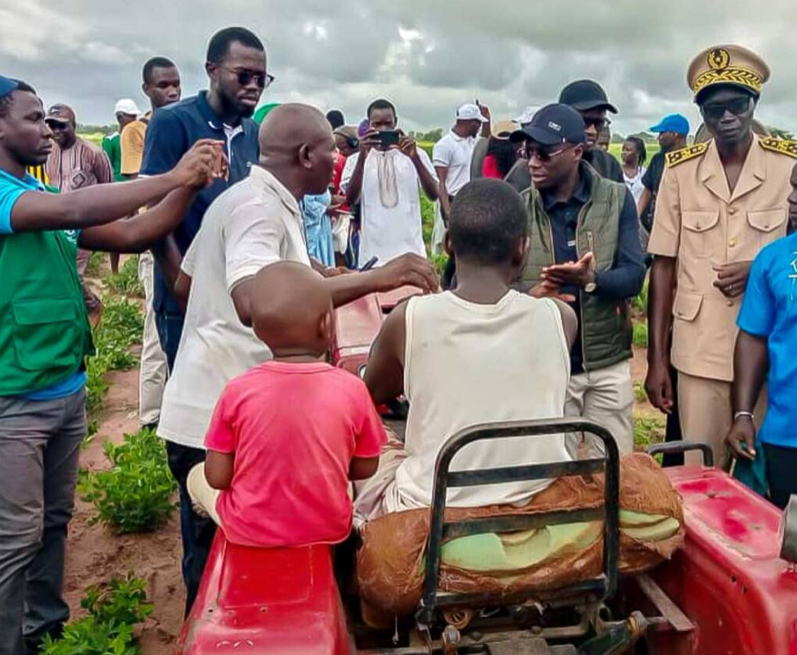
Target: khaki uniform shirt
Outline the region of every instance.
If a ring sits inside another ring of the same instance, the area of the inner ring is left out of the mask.
[[[648,248],[651,254],[677,258],[677,287],[673,309],[672,364],[680,371],[693,376],[728,381],[733,380],[733,354],[737,332],[736,319],[742,298],[728,299],[713,284],[717,277],[714,265],[753,260],[764,246],[785,235],[787,223],[787,198],[791,191],[790,178],[795,156],[793,143],[755,136],[735,189],[731,194],[715,143],[702,144],[670,154],[657,199],[653,228]]]

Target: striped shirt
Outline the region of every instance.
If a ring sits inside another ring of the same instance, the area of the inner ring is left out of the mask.
[[[99,184],[113,182],[113,171],[110,161],[103,150],[78,136],[74,145],[66,150],[62,150],[56,143],[48,158],[46,164],[46,171],[51,183],[62,192],[67,192]]]

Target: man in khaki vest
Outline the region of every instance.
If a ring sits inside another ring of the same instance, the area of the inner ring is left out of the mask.
[[[797,143],[756,136],[751,127],[762,87],[771,73],[763,59],[741,46],[721,45],[704,50],[691,63],[687,77],[704,121],[714,140],[668,153],[667,164],[658,195],[649,251],[655,258],[650,277],[648,374],[645,385],[652,405],[669,414],[673,405],[669,362],[678,370],[678,404],[684,439],[710,444],[718,466],[724,464],[728,456],[722,440],[734,421],[731,398],[736,320],[752,262],[761,248],[785,234],[790,173],[797,155]],[[756,423],[760,423],[763,407],[757,408]]]

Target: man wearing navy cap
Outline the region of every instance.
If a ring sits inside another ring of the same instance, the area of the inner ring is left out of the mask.
[[[529,219],[530,249],[522,280],[528,285],[538,287],[539,292],[567,296],[579,319],[579,334],[571,353],[571,378],[565,411],[566,415],[584,417],[607,427],[615,438],[622,454],[633,450],[633,392],[630,368],[632,333],[627,301],[641,291],[645,274],[644,258],[639,240],[639,225],[633,198],[624,184],[604,178],[583,161],[587,139],[585,122],[577,110],[562,104],[553,104],[541,109],[527,126],[511,135],[512,141],[523,143],[533,186],[523,193]]]
[[[585,143],[583,160],[591,165],[601,176],[624,184],[624,178],[621,167],[617,159],[604,150],[597,146],[601,132],[609,128],[611,124],[608,113],[617,114],[618,110],[608,99],[606,92],[597,82],[590,80],[579,80],[571,83],[562,89],[559,98],[559,103],[570,106],[580,114],[585,124]]]
[[[642,180],[644,188],[638,203],[638,214],[643,227],[649,233],[651,229],[656,197],[665,166],[665,158],[667,153],[686,147],[686,142],[690,127],[687,118],[680,114],[665,115],[658,124],[650,128],[651,132],[658,134],[658,142],[660,146],[660,152],[654,155]]]

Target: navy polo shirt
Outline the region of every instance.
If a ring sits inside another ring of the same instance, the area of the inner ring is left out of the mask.
[[[186,212],[182,221],[173,234],[178,248],[184,255],[200,228],[205,212],[213,201],[231,185],[247,177],[250,165],[259,160],[258,126],[252,119],[244,118],[237,127],[226,126],[214,113],[207,101],[207,91],[200,91],[198,95],[155,111],[147,129],[141,175],[151,176],[165,173],[173,169],[180,159],[196,141],[207,138],[226,141],[226,151],[230,166],[228,181],[218,180],[200,192]],[[155,312],[182,315],[181,309],[169,292],[160,268],[155,266],[153,307]]]

